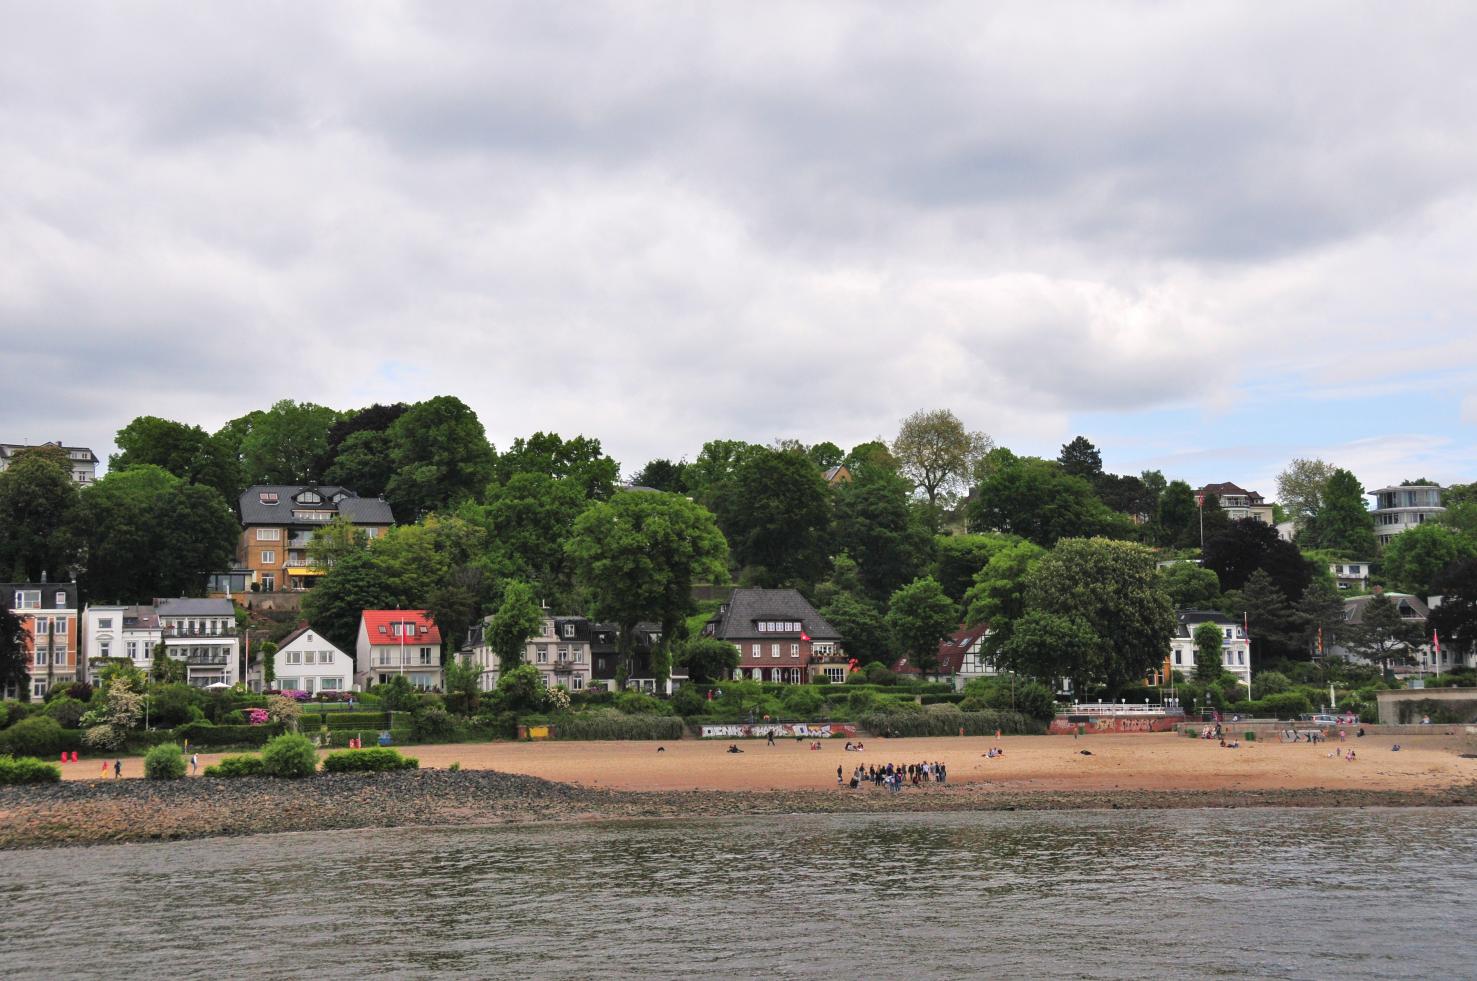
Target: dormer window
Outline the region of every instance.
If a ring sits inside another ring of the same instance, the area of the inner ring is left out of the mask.
[[[311,490],[304,490],[295,496],[294,499],[298,504],[317,504],[322,503],[323,499],[321,495],[315,491]]]
[[[259,492],[259,500],[262,505],[274,506],[278,504],[278,493],[274,492]]]

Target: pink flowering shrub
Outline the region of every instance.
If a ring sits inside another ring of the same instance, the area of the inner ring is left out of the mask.
[[[268,714],[265,709],[257,708],[252,708],[246,711],[246,717],[249,724],[254,725],[262,725],[267,723],[268,719]]]
[[[283,696],[290,698],[298,702],[303,702],[311,700],[312,696],[309,692],[302,690],[287,690],[282,692]]]

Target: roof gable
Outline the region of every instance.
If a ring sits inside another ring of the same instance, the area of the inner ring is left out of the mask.
[[[368,643],[372,645],[398,645],[403,643],[432,644],[440,645],[442,639],[438,628],[425,610],[363,610],[361,616],[361,635],[367,636]]]
[[[813,640],[840,641],[841,635],[797,590],[787,589],[735,588],[722,611],[710,622],[714,627],[714,635],[725,640],[774,636],[768,632],[761,633],[754,625],[761,621],[800,622],[805,633]]]

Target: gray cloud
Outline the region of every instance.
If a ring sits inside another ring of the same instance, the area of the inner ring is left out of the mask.
[[[1313,378],[1335,342],[1347,351],[1394,331],[1421,357],[1426,341],[1407,330],[1411,311],[1439,309],[1447,327],[1471,322],[1465,265],[1474,237],[1477,105],[1461,85],[1477,15],[1457,5],[1422,11],[1309,4],[1248,14],[1240,5],[809,5],[732,7],[339,4],[14,7],[0,49],[0,327],[8,357],[45,370],[9,373],[0,393],[3,428],[99,445],[136,413],[170,415],[211,426],[284,396],[344,406],[451,391],[475,406],[499,444],[538,428],[598,434],[631,470],[652,455],[692,454],[708,437],[871,439],[920,406],[948,405],[1006,443],[1051,444],[1082,411],[1132,412],[1227,399],[1185,366],[1192,358],[1230,381],[1261,371],[1274,348],[1280,373]],[[1379,368],[1355,359],[1339,363],[1339,386],[1367,384]]]

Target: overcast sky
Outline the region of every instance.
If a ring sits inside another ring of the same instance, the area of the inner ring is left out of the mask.
[[[109,452],[115,430],[142,413],[208,427],[285,397],[343,408],[454,393],[476,409],[497,447],[538,429],[597,436],[630,474],[652,456],[692,457],[708,438],[857,442],[895,434],[899,420],[918,408],[946,407],[1016,451],[1051,455],[1077,432],[1099,444],[1108,470],[1237,483],[1273,496],[1273,477],[1292,456],[1317,456],[1353,469],[1367,487],[1423,476],[1447,482],[1477,478],[1477,8],[1469,4],[808,4],[0,3],[0,441],[59,439]]]

